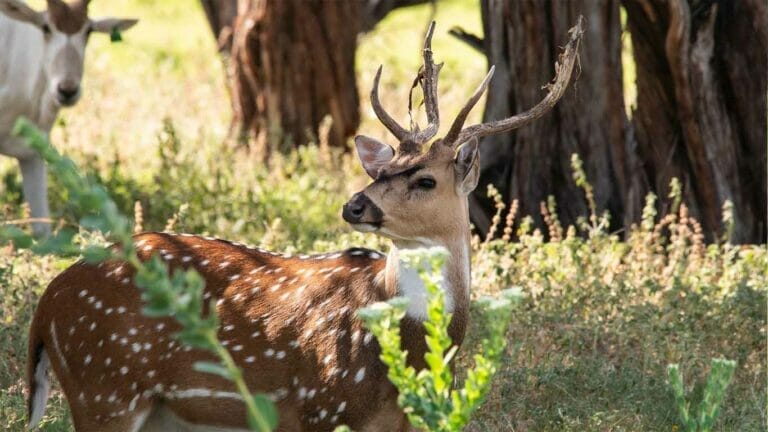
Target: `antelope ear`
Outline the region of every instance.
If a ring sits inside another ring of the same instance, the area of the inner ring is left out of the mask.
[[[36,11],[20,0],[0,0],[0,12],[12,19],[32,24],[40,27],[44,22],[43,13]]]
[[[379,170],[391,161],[395,153],[392,147],[379,141],[369,137],[360,135],[355,138],[355,143],[359,158],[364,169],[369,176],[375,180],[378,176]]]
[[[476,137],[474,137],[464,143],[458,148],[454,162],[455,166],[456,180],[456,191],[461,196],[465,196],[472,192],[477,186],[480,174],[479,169],[479,161],[478,142]]]
[[[106,33],[110,34],[124,31],[132,27],[138,23],[138,19],[118,18],[100,18],[102,19],[97,19],[92,22],[92,30],[95,32]]]

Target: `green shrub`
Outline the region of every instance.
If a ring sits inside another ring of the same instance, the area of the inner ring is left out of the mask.
[[[505,336],[512,310],[520,295],[518,290],[504,291],[499,299],[483,298],[479,303],[487,336],[481,342],[482,354],[474,354],[475,367],[467,371],[463,389],[452,389],[453,377],[450,364],[455,356],[458,346],[453,345],[447,330],[452,316],[444,311],[444,294],[440,288],[442,276],[439,271],[445,259],[445,249],[434,249],[426,251],[400,251],[401,257],[411,268],[416,268],[425,285],[429,297],[425,322],[427,351],[424,358],[429,369],[417,371],[406,363],[407,353],[401,350],[401,344],[399,323],[405,314],[408,302],[406,298],[396,297],[386,302],[377,303],[361,310],[357,313],[376,337],[382,349],[380,358],[388,367],[388,377],[398,390],[398,404],[403,409],[412,425],[422,430],[435,431],[459,431],[469,422],[471,414],[482,404],[489,390],[491,381],[498,367],[506,346]]]

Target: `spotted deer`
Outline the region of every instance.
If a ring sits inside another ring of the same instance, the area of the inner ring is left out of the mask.
[[[46,222],[49,216],[46,173],[44,162],[40,156],[12,135],[13,126],[19,117],[26,117],[45,133],[49,132],[61,108],[74,105],[80,97],[86,45],[92,33],[108,33],[125,30],[136,24],[137,20],[114,18],[91,19],[88,15],[89,0],[80,0],[74,3],[66,3],[62,0],[47,0],[47,11],[35,11],[22,0],[0,0],[0,154],[18,159],[23,179],[23,198],[28,202],[35,232],[39,234],[48,233],[50,225]]]
[[[279,410],[279,431],[328,431],[343,423],[358,431],[399,431],[411,429],[397,402],[397,391],[387,378],[385,365],[379,360],[380,346],[356,316],[356,309],[400,295],[411,300],[402,323],[402,347],[409,352],[408,362],[417,368],[424,367],[426,294],[418,273],[399,260],[399,250],[440,246],[449,252],[443,268],[446,309],[453,314],[449,332],[454,344],[461,345],[467,324],[470,295],[470,232],[467,196],[476,186],[479,174],[477,137],[516,129],[546,112],[563,95],[573,68],[580,31],[575,31],[557,68],[557,77],[544,101],[528,112],[499,121],[463,127],[467,115],[486,88],[493,73],[493,67],[452,123],[447,134],[422,150],[438,131],[437,77],[442,65],[434,65],[431,48],[432,25],[425,40],[420,80],[429,124],[424,128],[403,129],[382,107],[378,95],[381,67],[376,74],[371,95],[373,110],[399,142],[398,149],[362,135],[354,139],[362,166],[374,181],[344,204],[342,216],[354,229],[390,238],[393,245],[388,255],[362,248],[312,255],[287,255],[217,239],[186,234],[146,233],[135,236],[135,244],[142,261],[158,254],[171,268],[194,268],[205,280],[204,300],[213,300],[221,319],[219,337],[243,371],[250,390],[269,394]],[[76,431],[238,431],[246,429],[244,404],[230,381],[193,370],[194,362],[215,360],[211,354],[180,345],[172,336],[181,329],[173,319],[143,316],[141,294],[132,281],[135,272],[124,262],[107,262],[93,266],[81,261],[54,278],[41,299],[31,326],[29,344],[30,424],[35,425],[43,414],[48,391],[47,368],[52,366],[67,397]]]

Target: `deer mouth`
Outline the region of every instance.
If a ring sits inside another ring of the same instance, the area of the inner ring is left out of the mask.
[[[350,224],[354,230],[364,233],[369,233],[377,231],[381,228],[381,222],[358,222],[356,223],[352,223]]]

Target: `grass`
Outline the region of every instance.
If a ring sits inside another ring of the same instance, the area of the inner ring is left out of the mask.
[[[765,247],[736,247],[725,244],[702,246],[694,224],[680,208],[673,215],[653,215],[626,241],[597,229],[586,240],[557,227],[555,212],[549,209],[550,235],[530,231],[523,215],[500,214],[498,228],[518,240],[474,241],[473,296],[496,293],[512,284],[522,286],[527,298],[514,315],[505,355],[487,402],[467,428],[473,431],[628,431],[673,430],[680,427],[666,379],[667,363],[679,363],[694,401],[701,396],[701,384],[713,356],[737,360],[736,376],[726,395],[716,430],[763,430],[766,423],[766,297],[768,257]],[[117,0],[93,3],[96,13],[139,16],[142,23],[125,34],[121,45],[95,36],[88,52],[84,98],[74,109],[64,111],[53,133],[53,142],[91,175],[101,178],[124,212],[133,213],[136,200],[141,204],[141,221],[144,229],[172,229],[229,238],[280,250],[330,250],[355,245],[386,249],[385,242],[350,231],[340,218],[341,204],[368,181],[352,156],[311,146],[261,167],[248,152],[231,148],[225,143],[230,111],[222,67],[198,4],[183,1]],[[72,262],[5,249],[0,252],[0,430],[22,431],[25,417],[24,378],[27,329],[35,303],[49,281]],[[379,63],[385,65],[381,94],[385,105],[401,122],[406,119],[407,90],[419,63],[418,46],[431,11],[425,6],[395,11],[373,33],[361,37],[357,67],[362,107],[361,132],[381,138],[386,135],[368,107],[367,91]],[[440,1],[437,15],[438,27],[433,46],[437,60],[446,62],[439,81],[443,119],[450,119],[485,73],[485,59],[445,33],[454,24],[479,33],[480,17],[474,1]],[[0,220],[21,216],[20,179],[14,160],[0,158]],[[54,391],[44,423],[46,431],[71,431],[65,400]],[[54,213],[71,222],[64,189],[54,181],[49,185]],[[477,345],[479,329],[471,325],[464,352]],[[459,356],[459,376],[471,359]],[[480,110],[468,121],[479,120]],[[573,233],[587,232],[580,226]]]

